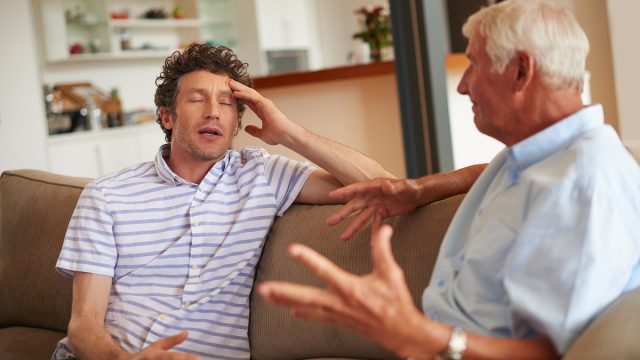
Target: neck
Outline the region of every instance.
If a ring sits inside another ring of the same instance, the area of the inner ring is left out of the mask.
[[[525,104],[519,112],[521,118],[513,124],[522,131],[513,131],[514,137],[504,144],[511,146],[537,133],[575,113],[584,107],[579,89],[572,89],[550,90],[546,89],[537,93],[527,95],[527,100],[523,103]]]
[[[212,160],[182,159],[178,154],[170,151],[169,157],[165,159],[166,163],[173,172],[184,180],[197,184],[201,182],[213,166],[225,156],[218,159]]]

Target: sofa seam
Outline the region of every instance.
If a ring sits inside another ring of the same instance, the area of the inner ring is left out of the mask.
[[[37,179],[23,175],[12,173],[4,173],[3,172],[2,177],[15,177],[30,181],[36,182],[44,184],[60,186],[64,187],[80,189],[84,189],[84,186],[81,186],[61,183]]]

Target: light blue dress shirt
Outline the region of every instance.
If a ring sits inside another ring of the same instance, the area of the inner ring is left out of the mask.
[[[499,153],[492,161],[465,198],[445,235],[431,281],[423,296],[423,309],[428,317],[483,335],[523,338],[546,336],[550,338],[559,353],[564,353],[581,331],[618,296],[640,284],[640,168],[626,150],[612,128],[604,124],[601,105],[587,107],[546,129]]]

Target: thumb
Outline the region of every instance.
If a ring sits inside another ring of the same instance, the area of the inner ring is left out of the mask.
[[[257,127],[257,126],[252,125],[248,125],[244,128],[245,132],[246,132],[252,136],[260,138],[261,131],[262,129]]]
[[[391,244],[391,238],[393,231],[389,225],[381,225],[377,230],[372,231],[371,252],[374,270],[383,274],[387,274],[396,266],[398,266],[392,253]]]
[[[168,350],[183,342],[188,336],[188,332],[184,330],[179,333],[175,335],[166,337],[162,339],[155,342],[152,346],[160,348],[164,350]]]

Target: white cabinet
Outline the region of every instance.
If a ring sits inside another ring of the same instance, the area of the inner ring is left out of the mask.
[[[207,42],[229,46],[235,45],[234,22],[231,17],[231,0],[41,0],[37,0],[44,51],[48,63],[71,61],[123,59],[130,58],[163,58],[172,52],[194,42]]]
[[[310,47],[314,36],[311,25],[314,21],[314,5],[313,1],[307,0],[256,0],[256,9],[260,40],[261,47],[265,50],[306,49]]]
[[[156,123],[149,123],[140,125],[110,129],[105,129],[95,132],[88,132],[57,135],[49,138],[50,170],[55,173],[73,176],[95,178],[118,171],[128,166],[143,162],[152,161],[160,145],[164,143],[164,134]]]

